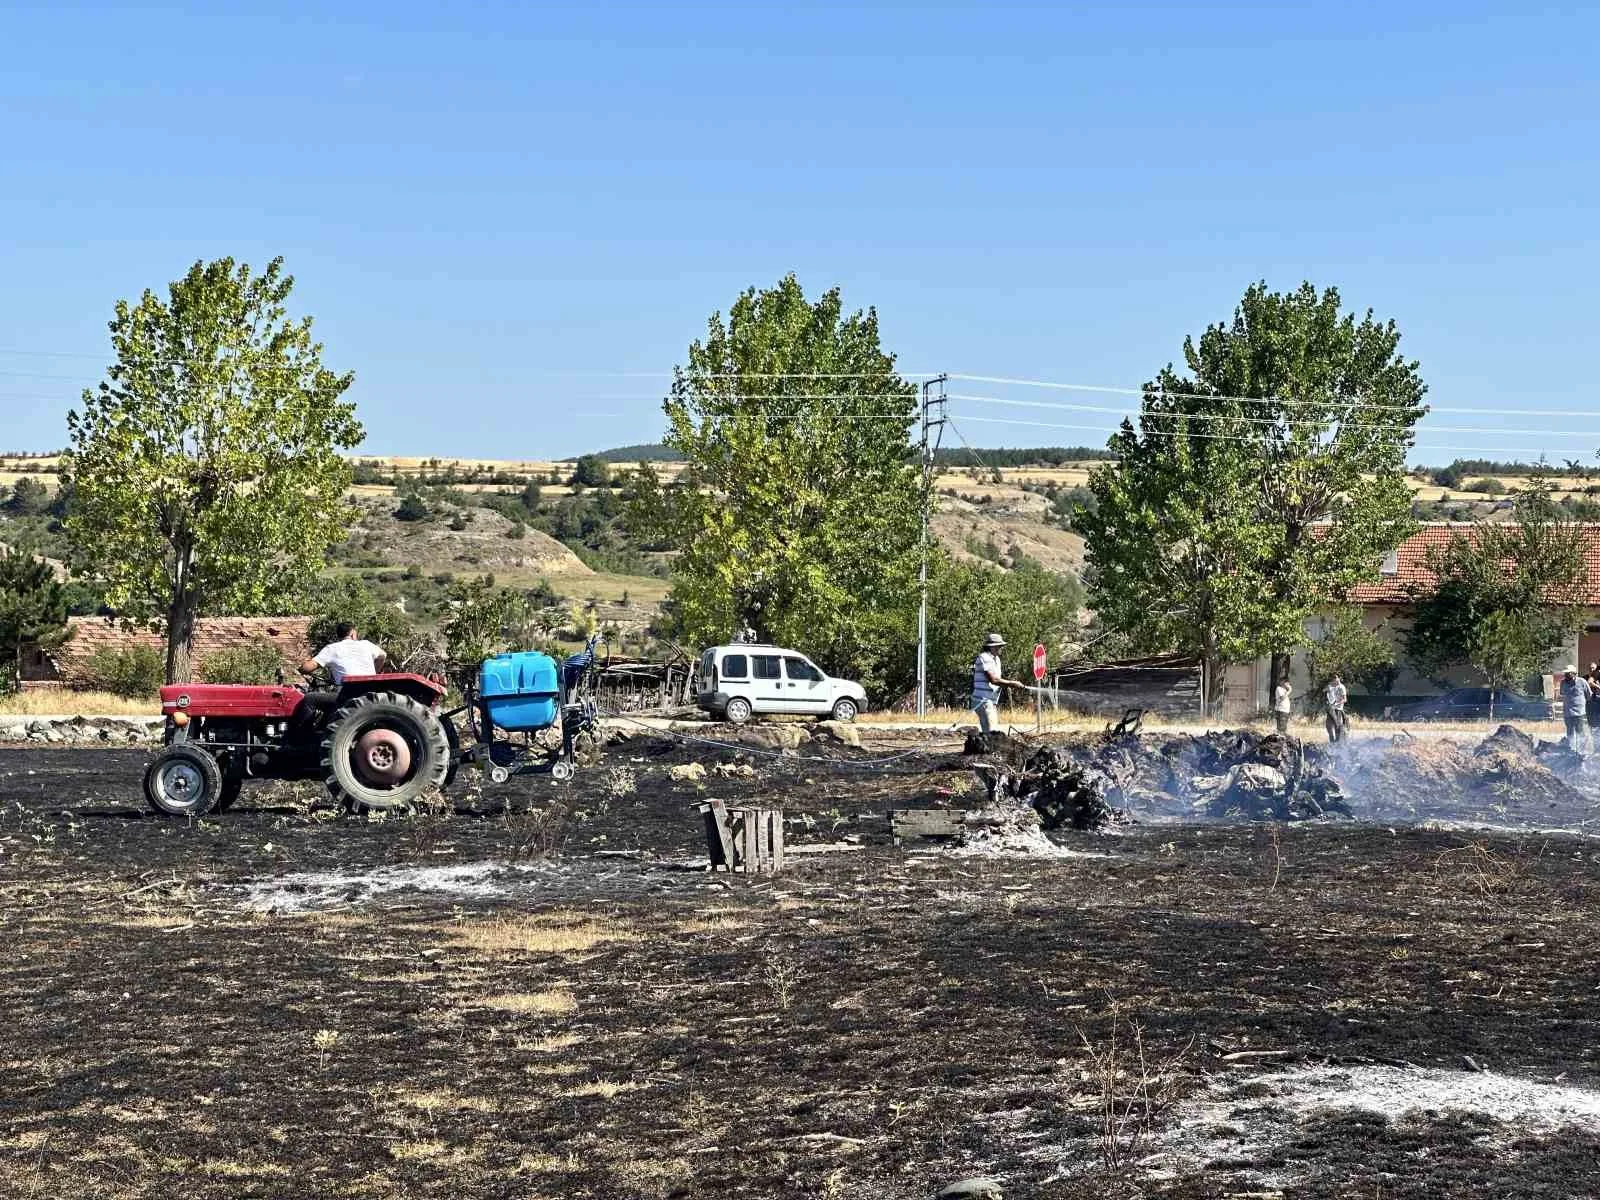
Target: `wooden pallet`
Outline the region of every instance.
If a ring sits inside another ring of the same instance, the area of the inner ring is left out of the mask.
[[[709,859],[713,870],[749,873],[773,873],[782,869],[785,857],[783,815],[779,809],[738,807],[729,808],[719,799],[698,805],[705,823]]]

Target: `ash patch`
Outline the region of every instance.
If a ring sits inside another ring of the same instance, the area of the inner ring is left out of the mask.
[[[1156,1177],[1175,1177],[1201,1163],[1213,1166],[1268,1167],[1254,1178],[1276,1187],[1294,1183],[1298,1176],[1286,1160],[1289,1151],[1308,1140],[1318,1123],[1348,1113],[1380,1118],[1383,1127],[1462,1121],[1474,1138],[1500,1148],[1520,1138],[1569,1131],[1600,1134],[1600,1091],[1495,1073],[1369,1065],[1352,1068],[1314,1067],[1210,1085],[1206,1092],[1176,1104],[1152,1137],[1152,1151],[1139,1161],[1142,1168]]]
[[[578,896],[630,898],[669,886],[669,878],[661,869],[617,860],[578,859],[523,862],[492,860],[430,867],[394,866],[359,870],[289,873],[252,881],[239,887],[240,905],[248,911],[287,914],[382,905],[420,896],[440,897],[458,901],[492,901],[515,897],[542,896],[567,900]]]

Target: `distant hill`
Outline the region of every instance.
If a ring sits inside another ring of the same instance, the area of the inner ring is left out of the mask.
[[[597,452],[597,457],[609,463],[626,463],[675,461],[679,457],[676,451],[660,443],[643,443],[607,449]]]

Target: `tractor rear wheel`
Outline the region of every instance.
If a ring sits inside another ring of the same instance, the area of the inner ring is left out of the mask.
[[[322,765],[329,794],[356,812],[365,809],[385,810],[405,807],[428,792],[443,786],[451,764],[450,744],[437,713],[417,701],[398,693],[368,693],[341,707],[333,716],[322,745]]]
[[[242,775],[235,775],[230,772],[223,775],[217,803],[214,808],[215,813],[227,812],[237,800],[241,792],[244,779]]]
[[[197,818],[211,812],[220,799],[223,788],[222,773],[215,759],[207,753],[192,746],[179,744],[167,747],[157,754],[146,770],[143,783],[145,797],[150,808],[159,815]]]

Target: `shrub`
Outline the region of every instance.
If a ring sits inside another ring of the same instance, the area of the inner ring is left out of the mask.
[[[264,685],[274,683],[284,665],[282,654],[274,644],[263,638],[256,638],[245,644],[220,650],[205,657],[200,663],[198,672],[200,680],[207,683]]]
[[[155,696],[165,679],[165,662],[160,652],[152,646],[135,645],[120,649],[105,648],[95,652],[87,663],[86,672],[93,687],[128,699],[143,699]]]
[[[519,522],[511,524],[504,532],[505,537],[512,540],[522,540],[525,536],[526,530],[524,525]]]
[[[1464,491],[1488,495],[1504,495],[1508,489],[1499,479],[1491,477],[1484,477],[1462,484]]]
[[[393,514],[396,520],[407,522],[414,522],[426,520],[431,515],[428,506],[419,494],[411,492],[403,496],[399,505]]]
[[[570,482],[575,486],[600,488],[608,486],[610,474],[609,465],[596,454],[585,454],[577,460]]]
[[[45,513],[49,507],[50,499],[48,488],[37,480],[25,476],[17,481],[6,503],[6,510],[15,516],[36,516]]]

